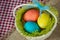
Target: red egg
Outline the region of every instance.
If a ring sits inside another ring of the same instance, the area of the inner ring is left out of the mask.
[[[29,10],[24,14],[23,19],[26,21],[37,21],[37,20],[39,16],[39,10],[35,9],[31,9]]]

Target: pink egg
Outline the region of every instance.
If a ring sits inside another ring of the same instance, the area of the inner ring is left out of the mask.
[[[35,9],[31,9],[29,10],[24,14],[23,19],[26,21],[37,21],[37,20],[39,16],[39,10]]]

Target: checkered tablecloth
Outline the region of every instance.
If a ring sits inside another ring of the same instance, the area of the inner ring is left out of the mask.
[[[5,34],[8,34],[8,31],[12,30],[14,27],[14,22],[13,11],[14,7],[16,7],[18,5],[32,1],[30,0],[0,0],[0,40],[4,35],[8,36]]]
[[[30,0],[0,0],[0,39],[3,38],[4,35],[8,36],[5,34],[9,34],[7,33],[12,30],[15,26],[14,27],[14,22],[13,11],[14,7],[18,6],[16,5],[24,4],[32,1]]]

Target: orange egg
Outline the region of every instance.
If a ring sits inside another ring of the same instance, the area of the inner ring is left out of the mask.
[[[37,21],[37,20],[39,16],[39,10],[35,9],[31,9],[29,10],[24,14],[23,19],[26,21]]]

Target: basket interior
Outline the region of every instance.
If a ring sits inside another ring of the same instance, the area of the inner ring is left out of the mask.
[[[24,23],[25,23],[22,19],[23,14],[28,10],[34,8],[38,9],[39,10],[38,8],[34,7],[30,7],[30,9],[28,6],[22,6],[24,7],[21,7],[16,10],[16,14],[15,19],[16,27],[18,30],[19,31],[24,35],[27,36],[33,36],[34,37],[43,35],[48,33],[52,28],[55,22],[55,18],[48,12],[46,10],[42,12],[44,12],[49,13],[51,17],[51,20],[48,26],[46,27],[48,28],[46,28],[40,32],[35,32],[37,33],[33,32],[35,33],[29,33],[25,31],[24,27]],[[57,13],[55,9],[52,7],[51,8],[50,6],[50,10],[52,10],[52,8],[54,9],[52,12],[56,12],[55,14],[57,17]],[[27,7],[29,8],[25,8]]]

